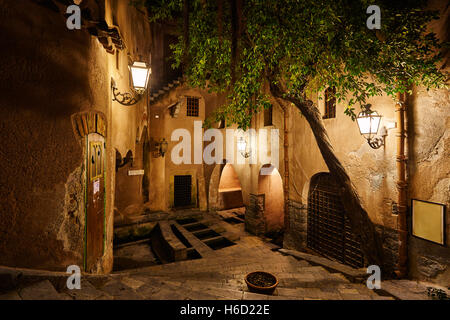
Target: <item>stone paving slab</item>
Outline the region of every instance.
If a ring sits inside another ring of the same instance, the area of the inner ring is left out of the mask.
[[[317,264],[321,265],[335,272],[339,272],[357,281],[367,277],[367,273],[365,269],[356,269],[325,258],[298,251],[285,249],[278,250],[282,253],[294,256],[294,257],[308,261]]]
[[[22,289],[19,292],[20,297],[24,300],[62,300],[66,298],[60,295],[53,286],[49,280],[45,280],[40,282],[39,282]]]
[[[101,297],[102,296],[106,294],[103,291],[97,290],[89,281],[85,279],[81,279],[81,289],[74,289],[70,290],[66,288],[62,291],[65,293],[73,299],[78,300],[94,300]]]
[[[174,299],[179,300],[221,300],[225,299],[246,300],[327,300],[360,299],[393,300],[393,297],[380,295],[369,289],[362,283],[353,283],[348,279],[356,279],[362,270],[339,272],[333,261],[332,266],[319,264],[316,258],[306,260],[304,255],[285,255],[273,250],[273,246],[259,238],[247,234],[241,230],[239,241],[233,246],[218,250],[212,250],[208,247],[208,254],[197,260],[183,261],[119,272],[109,275],[90,276],[82,275],[82,290],[68,290],[54,283],[60,283],[50,276],[51,281],[41,281],[18,291],[8,291],[0,299],[33,299],[118,300],[132,299],[137,300],[147,299],[160,300]],[[262,295],[249,292],[244,280],[246,273],[261,270],[273,273],[279,280],[279,284],[273,296]],[[411,282],[392,281],[381,285],[383,289],[397,290],[399,299],[407,299],[419,296],[423,298],[426,287],[422,286],[415,287]],[[58,275],[54,276],[65,280],[68,274]],[[36,273],[40,278],[46,280],[42,273]],[[186,230],[186,236],[194,236]],[[230,229],[240,230],[231,225]],[[196,239],[206,247],[201,241]]]
[[[22,300],[22,299],[17,292],[18,291],[10,291],[10,292],[3,294],[0,295],[0,301],[3,300]]]

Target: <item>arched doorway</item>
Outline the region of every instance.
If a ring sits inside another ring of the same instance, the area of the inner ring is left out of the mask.
[[[232,165],[228,164],[222,165],[218,164],[212,173],[209,188],[209,208],[215,210],[224,210],[236,208],[240,208],[244,206],[243,201],[241,185],[237,174]]]
[[[329,173],[318,173],[311,178],[308,197],[307,239],[307,247],[327,257],[357,268],[363,267],[364,261],[359,239],[353,234],[340,197],[339,189],[335,181],[331,177]]]
[[[264,194],[265,198],[264,205],[264,210],[265,230],[267,234],[281,232],[284,227],[284,201],[283,182],[277,168],[269,164],[265,164],[260,170],[258,178],[258,194]]]

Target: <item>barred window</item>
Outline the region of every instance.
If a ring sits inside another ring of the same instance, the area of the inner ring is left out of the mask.
[[[325,90],[325,110],[324,114],[323,119],[335,118],[336,116],[336,100],[335,96],[336,92],[336,88],[334,87],[330,87]]]
[[[187,97],[187,116],[194,117],[198,117],[199,115],[199,98],[193,97]]]

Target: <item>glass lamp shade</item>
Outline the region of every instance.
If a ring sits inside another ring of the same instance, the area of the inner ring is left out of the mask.
[[[151,69],[149,68],[145,62],[134,62],[134,63],[130,68],[131,75],[132,79],[133,88],[138,92],[142,92],[146,90],[148,83],[149,77],[151,73]]]
[[[247,144],[244,138],[242,137],[240,137],[237,142],[237,148],[240,153],[245,153],[246,151]]]
[[[378,133],[379,127],[381,120],[381,116],[375,111],[368,112],[366,111],[361,111],[358,116],[356,120],[359,128],[360,134],[364,136],[366,139],[370,139]]]

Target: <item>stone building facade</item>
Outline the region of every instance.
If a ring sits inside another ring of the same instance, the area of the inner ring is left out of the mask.
[[[320,176],[325,178],[328,171],[308,124],[294,105],[281,106],[274,100],[272,108],[254,116],[250,127],[256,131],[249,157],[244,157],[237,149],[238,135],[228,136],[236,126],[213,125],[223,134],[223,153],[215,156],[224,159],[219,163],[196,162],[196,149],[202,151],[216,140],[203,138],[206,131],[200,124],[226,101],[226,96],[190,87],[182,80],[180,71],[169,68],[170,46],[176,39],[176,29],[170,25],[150,24],[146,12],[128,5],[127,0],[83,1],[83,30],[69,31],[66,27],[62,1],[0,1],[0,24],[6,35],[3,43],[9,48],[0,52],[1,81],[0,122],[3,141],[0,147],[0,158],[3,164],[0,168],[0,265],[57,270],[64,270],[71,264],[84,265],[89,272],[110,272],[112,268],[114,219],[125,219],[134,215],[192,207],[210,211],[244,205],[246,209],[246,229],[259,236],[284,231],[284,247],[310,251],[312,236],[309,216]],[[334,115],[323,120],[337,156],[346,168],[367,212],[382,238],[387,260],[394,269],[398,256],[396,161],[395,130],[387,130],[384,147],[373,150],[359,132],[356,123],[344,114],[345,103],[337,103]],[[407,101],[408,135],[408,200],[421,199],[446,205],[446,233],[449,234],[450,179],[449,146],[450,119],[448,115],[450,98],[449,91],[414,88]],[[104,142],[104,230],[98,241],[105,241],[100,258],[86,267],[86,204],[90,178],[89,171],[90,134],[93,142]],[[450,281],[450,252],[448,235],[445,247],[408,235],[409,276],[448,285]],[[124,107],[112,99],[111,78],[121,91],[130,91],[128,64],[136,59],[151,63],[152,71],[149,90],[139,103],[131,107]],[[395,101],[383,95],[368,102],[383,116],[381,126],[395,121]],[[182,141],[178,128],[190,136],[190,163],[174,163],[172,153]],[[441,10],[442,19],[430,26],[443,39],[448,39],[448,8],[435,1],[430,4]],[[320,93],[314,100],[325,115],[325,105]],[[163,157],[159,148],[164,140],[169,144]],[[128,175],[133,170],[144,170],[144,175]],[[277,155],[271,152],[274,142],[278,147]],[[448,60],[442,67],[448,69]]]
[[[152,159],[150,167],[153,184],[150,200],[153,210],[174,209],[172,178],[176,174],[191,175],[195,181],[196,206],[203,210],[225,209],[217,205],[217,199],[221,193],[220,182],[225,166],[232,166],[239,180],[243,203],[246,207],[246,229],[260,236],[274,231],[269,226],[272,215],[267,209],[271,204],[270,196],[275,193],[285,200],[283,205],[274,211],[284,214],[284,247],[300,250],[310,250],[312,237],[308,232],[310,222],[308,218],[317,184],[311,184],[318,176],[327,176],[328,169],[319,151],[309,125],[293,105],[281,106],[274,100],[269,123],[266,112],[262,112],[253,118],[251,126],[256,132],[256,142],[253,146],[255,152],[264,147],[270,148],[271,140],[261,144],[259,140],[259,129],[278,129],[279,160],[276,174],[282,179],[282,185],[270,183],[271,189],[262,190],[261,169],[270,162],[257,157],[256,162],[251,163],[250,158],[245,158],[243,163],[237,163],[236,158],[229,158],[226,151],[232,148],[233,157],[239,157],[235,139],[233,145],[224,141],[223,163],[219,164],[174,165],[169,157]],[[387,265],[386,274],[391,277],[398,261],[399,247],[397,216],[396,129],[389,128],[396,122],[395,101],[390,96],[380,96],[368,101],[377,112],[383,116],[380,127],[386,127],[385,145],[379,149],[372,149],[359,132],[357,124],[344,114],[345,102],[337,103],[334,114],[323,119],[336,154],[349,174],[362,202],[382,241]],[[450,97],[448,89],[426,91],[422,88],[414,88],[407,100],[407,156],[408,204],[412,198],[439,203],[447,206],[445,232],[449,234],[449,182],[450,172],[448,148],[449,120],[448,114]],[[150,119],[152,134],[157,139],[164,138],[169,141],[174,130],[183,126],[194,136],[194,121],[208,117],[213,110],[224,103],[225,97],[181,85],[151,103]],[[409,277],[448,285],[450,280],[450,253],[448,236],[444,246],[411,236],[411,206],[408,205],[408,262]],[[442,19],[429,26],[443,40],[448,39],[448,8],[438,1],[430,1],[430,7],[440,10]],[[200,101],[200,113],[198,118],[187,117],[187,99],[191,96],[198,97]],[[324,116],[326,112],[323,92],[313,98]],[[170,140],[167,155],[180,142]],[[448,55],[442,67],[448,71]],[[208,145],[209,141],[203,141],[202,150]],[[220,131],[226,136],[226,127]],[[288,147],[284,149],[286,135]],[[214,128],[222,128],[218,122]],[[286,185],[286,174],[290,178]]]
[[[136,146],[147,126],[147,113],[146,96],[134,107],[123,106],[112,100],[111,83],[113,78],[121,92],[130,91],[128,63],[141,59],[150,64],[151,36],[147,13],[130,6],[126,0],[90,0],[80,1],[82,29],[69,30],[66,25],[68,1],[15,1],[1,0],[0,13],[3,47],[0,51],[0,67],[2,75],[0,81],[1,136],[0,157],[3,164],[0,169],[0,265],[65,271],[69,265],[76,265],[89,272],[106,273],[112,271],[113,257],[112,239],[116,167],[116,152],[124,159],[127,153],[136,155]],[[93,203],[100,217],[91,223],[87,214],[89,200]],[[135,181],[135,189],[139,190],[139,181]]]

